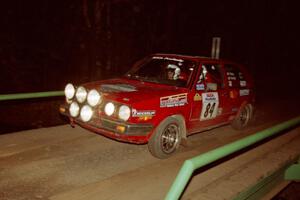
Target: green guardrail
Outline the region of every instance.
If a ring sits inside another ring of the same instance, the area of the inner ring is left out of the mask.
[[[179,199],[181,195],[187,184],[192,176],[193,172],[197,169],[207,165],[219,159],[227,156],[231,154],[247,147],[262,140],[275,135],[286,129],[291,128],[295,126],[300,123],[300,116],[277,125],[241,139],[223,146],[215,149],[208,152],[187,160],[184,163],[177,176],[165,198],[165,200],[172,200]]]
[[[300,181],[300,158],[299,158],[297,163],[292,165],[285,171],[284,176],[285,180],[296,181]]]
[[[23,99],[36,98],[51,97],[58,96],[62,96],[64,95],[64,91],[49,91],[47,92],[43,92],[27,93],[9,94],[1,95],[0,93],[0,101],[11,100]]]

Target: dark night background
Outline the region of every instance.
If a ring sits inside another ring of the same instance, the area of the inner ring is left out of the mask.
[[[66,0],[62,1],[12,0],[3,2],[0,8],[1,17],[0,48],[0,57],[1,75],[0,94],[57,90],[62,90],[67,82],[72,82],[77,84],[93,80],[115,77],[124,73],[130,68],[133,62],[149,54],[159,52],[206,56],[210,56],[212,37],[221,37],[221,58],[232,60],[246,65],[254,77],[258,94],[258,100],[266,95],[273,98],[279,98],[289,96],[293,98],[300,95],[298,87],[300,85],[298,59],[298,41],[299,33],[297,29],[299,25],[298,8],[292,1],[281,0],[277,1],[251,1],[200,1],[166,0],[162,1],[130,0]],[[0,102],[1,132],[59,124],[64,122],[58,115],[58,104],[64,100],[60,97],[34,100],[24,100]]]

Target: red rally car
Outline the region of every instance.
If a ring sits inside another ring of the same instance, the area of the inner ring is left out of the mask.
[[[149,150],[155,157],[166,158],[175,152],[181,142],[185,141],[189,135],[218,126],[230,123],[234,129],[241,129],[248,124],[253,114],[254,94],[252,78],[243,66],[232,62],[202,57],[167,54],[154,54],[137,62],[130,71],[120,78],[87,83],[80,86],[75,86],[70,83],[65,86],[66,103],[60,107],[60,112],[70,118],[71,124],[78,124],[85,128],[113,139],[133,143],[148,143]]]

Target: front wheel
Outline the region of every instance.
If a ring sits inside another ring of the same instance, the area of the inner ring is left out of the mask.
[[[234,129],[239,130],[240,130],[247,126],[252,118],[253,113],[253,109],[252,105],[248,104],[241,108],[241,109],[238,114],[235,118],[231,123],[231,125]]]
[[[181,140],[182,132],[183,127],[182,122],[172,117],[168,117],[160,123],[160,124],[156,129],[150,139],[148,143],[148,148],[152,155],[156,157],[161,159],[166,158],[170,156],[176,151],[179,146]]]

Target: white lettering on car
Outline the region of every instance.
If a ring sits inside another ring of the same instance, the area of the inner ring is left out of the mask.
[[[239,91],[240,95],[241,96],[245,96],[249,95],[250,92],[249,89],[244,89]]]
[[[180,59],[165,57],[161,57],[155,56],[157,57],[153,57],[153,59],[160,59],[174,61],[180,62],[184,62],[184,60]]]
[[[142,117],[151,116],[155,116],[156,112],[155,110],[140,110],[132,109],[132,116],[135,117]]]
[[[242,87],[246,87],[246,83],[247,85],[246,81],[240,81],[240,86]]]

